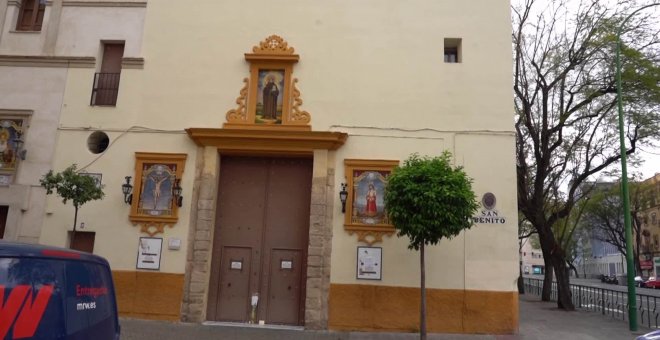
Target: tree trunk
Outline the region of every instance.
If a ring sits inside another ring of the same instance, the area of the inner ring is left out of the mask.
[[[549,253],[548,255],[544,252],[544,263],[545,269],[543,285],[542,295],[541,297],[542,301],[551,301],[551,291],[553,279],[553,267],[551,259]]]
[[[564,257],[557,252],[551,255],[551,260],[554,267],[555,277],[556,275],[558,293],[557,304],[559,308],[564,310],[571,311],[575,310],[575,308],[572,301],[570,287],[568,272],[566,268],[566,261]]]
[[[579,274],[577,269],[573,264],[573,263],[566,261],[568,262],[566,262],[571,270],[575,273],[575,277],[578,278],[579,278]]]
[[[426,309],[425,274],[425,262],[424,258],[425,253],[424,248],[424,241],[422,240],[420,251],[421,280],[421,292],[420,315],[420,340],[426,340],[427,336],[426,327]]]
[[[525,294],[524,283],[522,267],[522,261],[520,261],[519,268],[519,276],[517,282],[517,283],[519,294]]]
[[[636,272],[635,271],[635,276],[642,276],[643,270],[642,272],[641,264],[638,253],[633,252],[635,253],[634,261]]]
[[[74,204],[75,211],[74,216],[74,220],[72,232],[69,247],[71,249],[73,249],[73,243],[75,239],[76,229],[77,222],[78,206],[75,206]]]

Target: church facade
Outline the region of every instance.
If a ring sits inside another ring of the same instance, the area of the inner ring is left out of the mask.
[[[108,258],[113,271],[120,312],[123,316],[191,322],[263,323],[332,330],[415,331],[419,326],[419,253],[407,249],[408,241],[397,236],[387,217],[383,199],[389,173],[412,153],[435,156],[450,150],[454,164],[465,168],[481,206],[471,229],[427,249],[426,279],[429,332],[513,334],[518,329],[518,302],[515,281],[518,275],[517,222],[509,4],[501,1],[417,0],[410,2],[295,2],[283,4],[265,1],[223,2],[203,0],[192,3],[177,1],[53,1],[46,4],[41,35],[66,62],[55,85],[48,124],[41,125],[48,135],[37,132],[37,109],[29,109],[29,100],[15,96],[19,103],[0,102],[1,110],[34,110],[24,135],[27,158],[16,162],[18,171],[33,169],[0,191],[24,184],[33,191],[35,223],[39,225],[34,241],[59,246],[73,245]],[[76,236],[72,239],[72,207],[38,189],[38,178],[49,169],[60,171],[73,163],[104,187],[105,198],[85,204],[79,212]],[[0,46],[9,70],[26,70],[14,60],[33,52],[16,50],[4,39],[22,39],[13,32],[30,12],[21,1],[9,2]],[[46,51],[31,58],[34,80],[45,68],[36,64],[52,55]],[[44,157],[36,168],[31,151],[43,149]],[[96,21],[99,28],[88,30],[82,23]],[[0,75],[2,88],[11,88],[9,81]]]

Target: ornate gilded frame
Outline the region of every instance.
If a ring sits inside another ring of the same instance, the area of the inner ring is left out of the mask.
[[[384,235],[391,235],[396,231],[389,221],[385,209],[383,196],[387,183],[387,179],[394,168],[399,165],[399,160],[380,160],[344,159],[348,195],[346,205],[344,229],[350,234],[358,234],[358,242],[363,242],[371,246],[376,243],[381,242]],[[373,203],[368,203],[369,197],[373,197]],[[372,191],[375,196],[371,195]]]
[[[293,77],[293,65],[298,62],[299,57],[283,38],[272,34],[258,45],[253,47],[253,53],[245,53],[245,60],[250,63],[250,78],[243,78],[244,85],[236,101],[237,107],[227,112],[226,117],[227,122],[222,126],[226,128],[261,129],[311,130],[310,122],[311,118],[309,113],[301,109],[302,101],[300,97],[300,92],[296,87],[297,79]],[[260,92],[261,73],[270,71],[279,77],[281,70],[282,78],[281,83],[276,80],[276,84],[282,84],[276,88],[281,94],[281,114],[279,119],[268,119],[262,115],[257,115],[260,98],[264,94]]]
[[[171,189],[176,179],[180,180],[183,173],[187,155],[178,153],[154,153],[136,152],[135,175],[133,197],[129,219],[134,225],[141,225],[141,231],[151,236],[164,232],[164,227],[167,226],[171,227],[178,222],[178,207],[172,198]],[[144,201],[143,193],[148,190],[149,183],[145,176],[159,170],[160,169],[162,175],[157,185],[153,180],[152,186],[159,189],[153,191],[152,197],[154,206],[154,209],[148,209],[143,206]],[[167,188],[165,191],[165,199],[160,199],[162,185],[166,185],[169,190],[169,202],[167,202]],[[159,203],[166,202],[167,206],[165,209],[156,209]],[[164,167],[154,169],[159,165]]]

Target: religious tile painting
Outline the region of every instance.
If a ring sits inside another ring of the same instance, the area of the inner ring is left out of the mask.
[[[258,72],[257,97],[255,120],[256,123],[269,124],[282,124],[282,114],[284,90],[285,69],[260,69]]]
[[[176,175],[176,164],[150,163],[143,163],[142,179],[141,184],[140,199],[138,207],[138,214],[153,216],[168,216],[173,215],[173,208],[172,189],[175,183]]]
[[[14,171],[16,168],[17,160],[17,156],[14,143],[15,140],[22,135],[24,119],[16,118],[9,119],[5,118],[6,119],[0,119],[0,171]]]
[[[385,207],[384,198],[384,194],[387,182],[390,171],[362,170],[357,169],[352,172],[353,182],[352,216],[351,219],[353,224],[380,225],[389,223]]]

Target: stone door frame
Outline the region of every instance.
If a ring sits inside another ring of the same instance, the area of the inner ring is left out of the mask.
[[[332,220],[335,199],[334,182],[334,150],[343,145],[347,137],[345,133],[329,132],[295,132],[290,139],[282,139],[280,131],[270,133],[262,131],[257,138],[248,131],[241,137],[236,138],[237,132],[226,129],[187,129],[189,136],[200,146],[197,152],[190,225],[188,237],[183,299],[181,309],[181,321],[200,323],[206,321],[206,316],[210,270],[215,223],[215,209],[217,201],[221,154],[244,155],[250,156],[276,153],[281,156],[295,156],[303,153],[313,155],[313,169],[308,250],[304,324],[306,329],[328,329],[328,295],[330,284],[330,262],[332,235]]]

